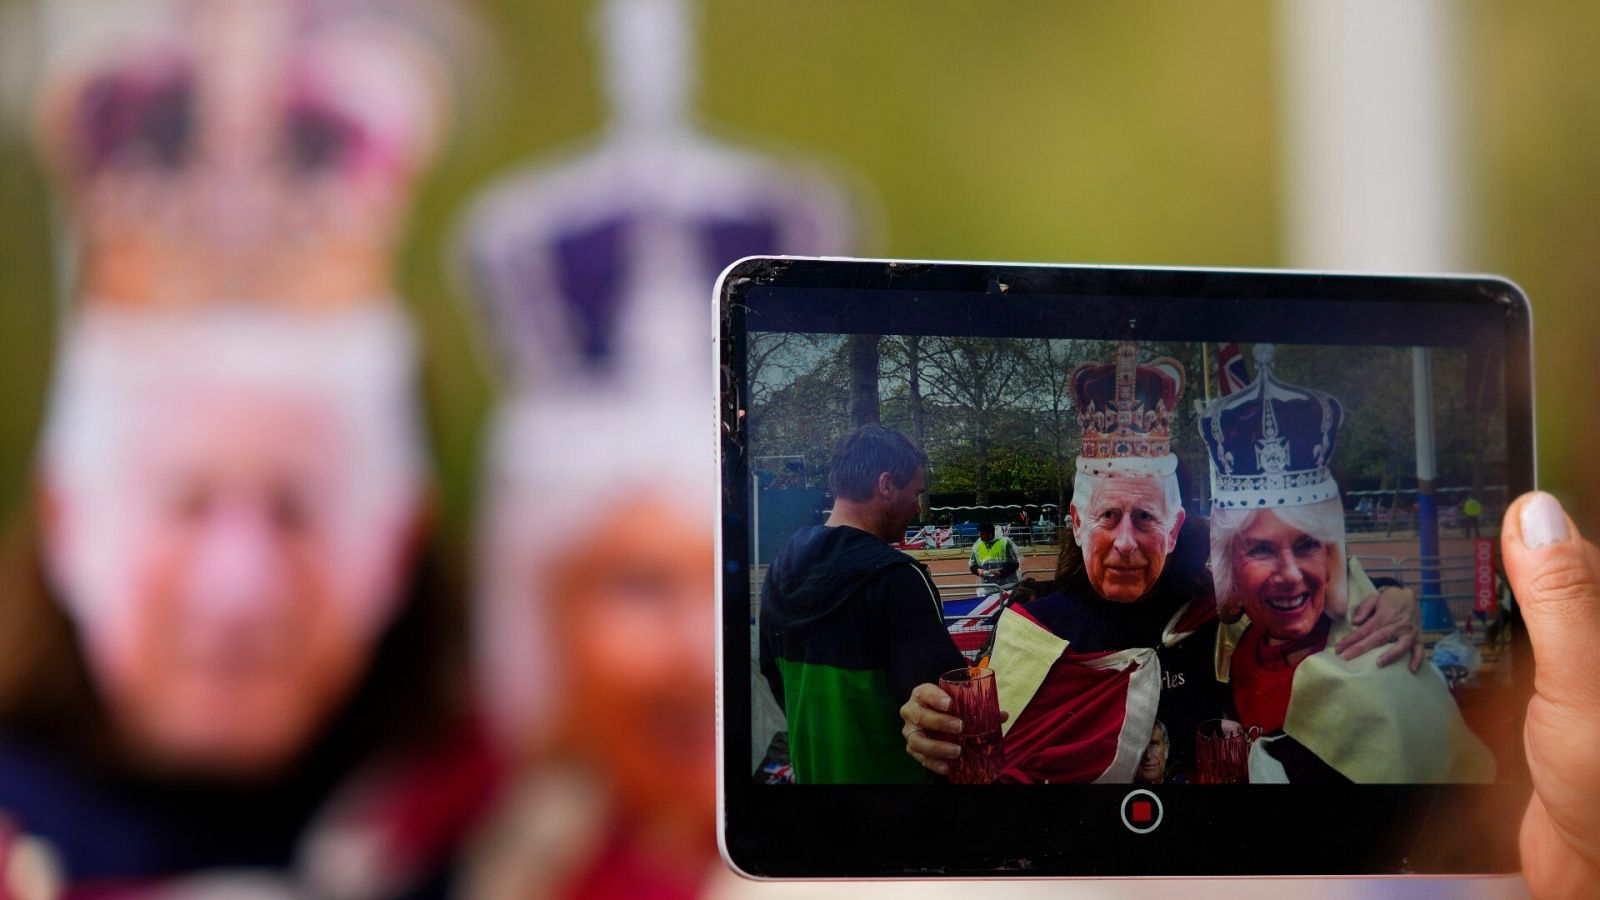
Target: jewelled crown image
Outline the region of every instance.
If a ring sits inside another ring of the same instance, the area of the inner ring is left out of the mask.
[[[1264,508],[1313,504],[1339,496],[1329,465],[1344,414],[1340,401],[1323,391],[1288,384],[1278,379],[1273,369],[1274,346],[1260,343],[1253,349],[1257,367],[1257,379],[1240,391],[1210,403],[1200,423],[1200,431],[1211,458],[1214,481],[1212,487],[1213,507],[1220,509]]]
[[[1082,460],[1157,459],[1171,456],[1171,427],[1184,384],[1183,369],[1178,361],[1164,356],[1142,364],[1138,362],[1138,344],[1128,341],[1118,343],[1113,363],[1087,363],[1075,369],[1069,378],[1082,436]]]

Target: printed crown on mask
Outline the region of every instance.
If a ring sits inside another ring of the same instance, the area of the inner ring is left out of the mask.
[[[1083,441],[1077,466],[1081,474],[1098,475],[1123,470],[1140,474],[1170,474],[1177,465],[1171,447],[1171,429],[1185,381],[1180,362],[1164,356],[1142,364],[1138,362],[1138,345],[1131,341],[1118,342],[1112,363],[1088,363],[1075,368],[1069,379]]]
[[[74,301],[82,306],[145,310],[237,305],[319,311],[388,304],[394,295],[393,270],[414,188],[448,122],[449,64],[440,32],[449,16],[424,0],[389,2],[313,0],[258,4],[215,0],[130,0],[101,4],[68,0],[50,7],[39,52],[38,144],[58,190],[76,262]]]
[[[746,255],[840,253],[851,244],[841,194],[807,172],[699,137],[648,143],[614,140],[571,162],[518,175],[492,188],[470,213],[463,234],[465,260],[490,346],[516,388],[536,385],[540,390],[648,393],[690,382],[701,393],[711,349],[713,287],[722,268]]]
[[[1274,374],[1274,346],[1258,343],[1254,350],[1258,377],[1242,390],[1211,402],[1198,425],[1210,457],[1212,480],[1212,506],[1217,509],[1242,509],[1310,505],[1338,497],[1339,489],[1329,468],[1343,414],[1341,402],[1325,392],[1284,383]]]
[[[492,345],[518,388],[531,384],[545,391],[650,394],[686,381],[702,395],[712,329],[712,289],[721,270],[744,256],[848,253],[855,241],[849,198],[833,176],[798,160],[783,159],[720,140],[698,129],[693,112],[698,71],[692,0],[602,0],[595,8],[597,51],[609,120],[602,138],[580,153],[515,173],[491,188],[467,217],[463,247]]]

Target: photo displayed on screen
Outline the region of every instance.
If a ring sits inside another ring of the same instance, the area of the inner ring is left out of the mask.
[[[1500,358],[1453,348],[751,332],[746,359],[751,490],[752,779],[765,784],[1060,783],[1478,783],[1509,779],[1518,759],[1509,647],[1515,609],[1500,573],[1496,538],[1507,497],[1506,432]],[[960,734],[927,725],[960,722]]]

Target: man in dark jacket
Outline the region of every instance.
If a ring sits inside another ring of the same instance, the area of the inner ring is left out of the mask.
[[[801,528],[771,566],[763,583],[760,619],[761,669],[787,718],[792,765],[798,783],[918,783],[926,778],[921,766],[906,754],[897,709],[913,687],[966,664],[944,627],[939,596],[925,567],[889,545],[918,514],[920,496],[925,490],[926,456],[901,434],[870,424],[844,436],[835,446],[829,478],[836,502],[825,525]]]

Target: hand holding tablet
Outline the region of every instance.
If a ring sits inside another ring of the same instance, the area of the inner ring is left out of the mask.
[[[1600,882],[1600,754],[1595,753],[1600,737],[1600,550],[1582,538],[1557,501],[1548,494],[1537,493],[1521,497],[1506,513],[1502,536],[1507,572],[1520,603],[1537,662],[1534,697],[1528,709],[1525,735],[1528,764],[1535,792],[1522,824],[1520,844],[1524,876],[1533,895],[1543,898],[1590,896]]]

